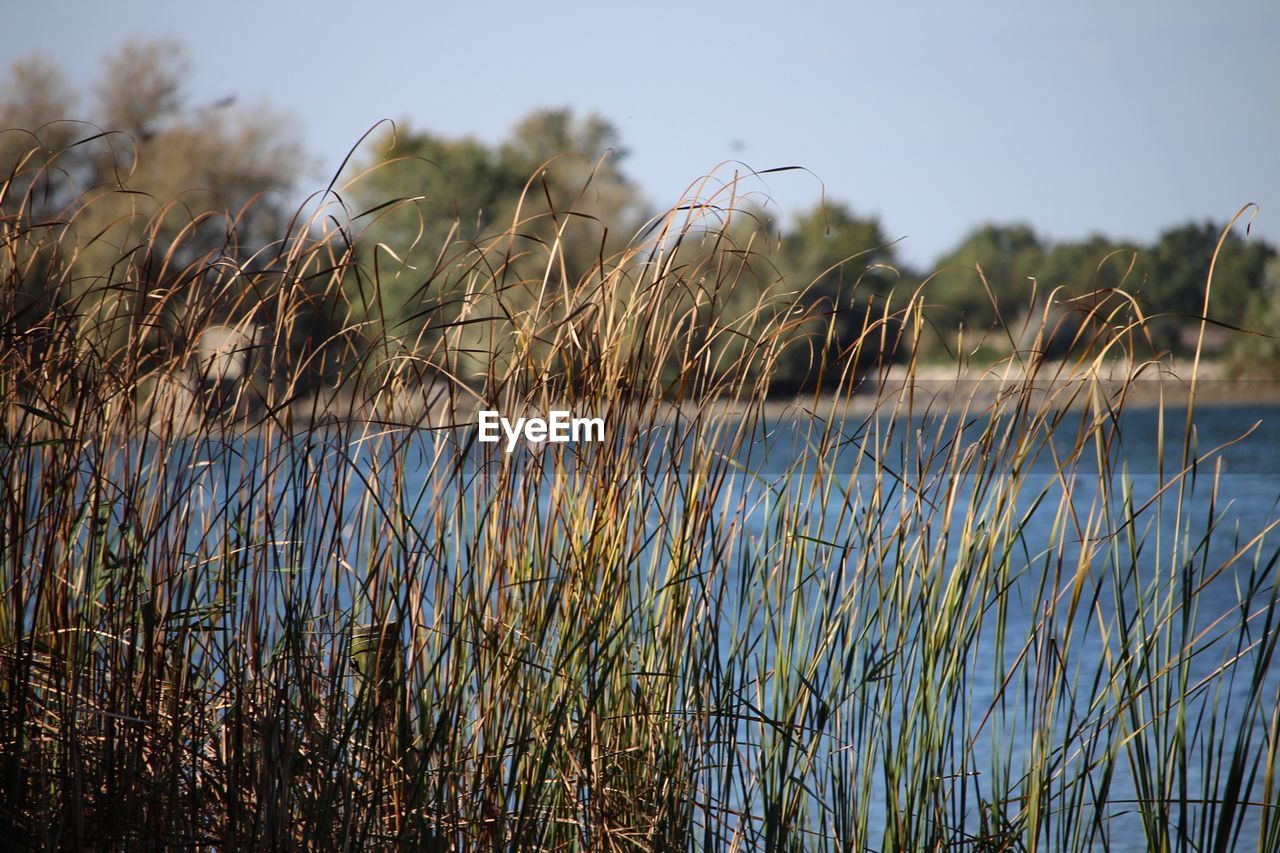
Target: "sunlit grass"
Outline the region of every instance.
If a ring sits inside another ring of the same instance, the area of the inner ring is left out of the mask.
[[[1209,545],[1224,538],[1217,450],[1163,447],[1158,484],[1137,486],[1116,448],[1130,384],[1095,380],[1102,360],[1144,370],[1126,356],[1144,331],[1123,293],[1097,294],[1069,360],[1049,367],[1030,352],[1012,355],[1001,390],[942,403],[908,384],[879,383],[860,352],[846,352],[838,380],[791,407],[787,429],[764,417],[770,372],[788,347],[827,353],[833,305],[790,311],[803,284],[770,279],[768,248],[731,205],[737,189],[688,200],[612,255],[567,280],[558,242],[523,220],[474,244],[441,246],[439,267],[420,274],[421,334],[379,320],[380,281],[400,255],[364,245],[360,231],[380,214],[342,209],[343,186],[284,242],[241,255],[201,245],[110,245],[115,262],[86,270],[112,232],[78,229],[88,195],[53,217],[34,216],[39,182],[19,173],[5,185],[3,317],[0,578],[0,725],[4,836],[28,847],[177,846],[660,849],[1099,849],[1280,849],[1275,537],[1238,542],[1224,562]],[[474,409],[543,412],[562,404],[608,420],[605,443],[502,449],[475,442]],[[867,351],[895,350],[911,371],[928,316],[928,287],[862,311]],[[1204,612],[1204,589],[1234,582],[1236,608]],[[559,238],[599,225],[552,213]]]

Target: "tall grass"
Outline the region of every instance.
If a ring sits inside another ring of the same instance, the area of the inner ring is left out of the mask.
[[[55,214],[39,213],[37,162],[4,184],[0,592],[0,835],[16,846],[594,849],[1280,849],[1277,547],[1260,534],[1232,543],[1217,449],[1163,446],[1151,477],[1125,470],[1123,412],[1140,376],[1160,366],[1133,360],[1145,321],[1123,292],[1093,295],[1070,359],[1054,364],[1017,352],[972,394],[941,400],[845,351],[834,382],[781,414],[765,404],[772,368],[790,347],[823,354],[840,307],[804,299],[804,287],[770,276],[769,247],[736,204],[737,186],[702,186],[618,253],[568,277],[560,248],[567,239],[599,239],[601,224],[555,210],[472,244],[443,246],[434,270],[397,267],[405,247],[369,247],[361,231],[381,213],[345,208],[343,186],[308,205],[281,242],[252,251],[235,245],[234,216],[211,248],[207,220],[169,248],[147,242],[177,203],[119,229],[79,229],[97,195],[86,193]],[[473,411],[540,412],[559,406],[607,418],[606,442],[502,448],[476,442]],[[914,344],[928,327],[927,288],[866,311],[860,349],[897,349],[914,375]],[[383,279],[417,274],[422,335],[381,320]],[[1206,610],[1207,590],[1234,583],[1231,607]],[[1125,379],[1100,380],[1117,363]]]

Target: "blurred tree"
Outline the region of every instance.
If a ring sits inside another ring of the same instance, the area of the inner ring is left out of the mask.
[[[883,296],[898,282],[895,253],[876,217],[858,217],[845,204],[829,203],[799,214],[786,234],[783,246],[783,257],[787,272],[804,285],[812,284],[815,291],[839,304],[854,295],[855,288]]]
[[[291,210],[285,197],[301,171],[302,155],[295,122],[263,105],[187,108],[181,95],[182,81],[187,75],[187,60],[179,43],[166,40],[128,43],[106,59],[104,75],[97,88],[99,121],[111,134],[110,159],[102,160],[103,148],[92,148],[99,183],[110,198],[91,201],[92,220],[117,223],[113,248],[128,249],[144,227],[155,229],[152,251],[170,246],[179,231],[198,223],[199,237],[184,236],[180,263],[222,247],[227,234],[227,217],[236,218],[235,237],[241,245],[255,249],[280,237]],[[139,195],[126,196],[115,192],[117,176],[122,184]]]
[[[53,166],[81,130],[77,124],[65,120],[74,110],[75,99],[58,67],[39,55],[15,62],[9,69],[9,83],[0,90],[0,218],[16,223],[20,215],[30,222],[50,222],[70,201],[67,174],[76,167],[73,161]],[[5,250],[0,257],[0,279],[10,285],[7,304],[0,305],[0,319],[5,320],[5,347],[30,346],[43,337],[30,327],[53,307],[55,295],[47,285],[55,253],[40,248],[47,230],[16,233],[4,229]]]
[[[572,288],[587,284],[602,262],[630,244],[648,213],[639,189],[620,169],[626,155],[613,125],[594,113],[577,119],[568,108],[536,110],[518,122],[497,152],[506,169],[527,179],[523,196],[513,195],[503,200],[498,220],[521,236],[514,244],[505,241],[500,250],[506,283],[527,282]]]
[[[400,334],[412,334],[423,325],[437,320],[421,307],[440,298],[444,280],[457,282],[459,275],[451,275],[447,268],[470,265],[476,243],[501,229],[496,216],[506,200],[517,197],[526,177],[509,168],[492,150],[472,138],[448,139],[403,125],[388,130],[375,141],[368,169],[353,189],[356,205],[373,209],[362,229],[360,244],[378,285],[376,295],[366,289],[351,296],[362,319],[384,317]]]
[[[0,126],[38,131],[47,123],[66,118],[71,114],[75,104],[75,97],[70,90],[60,69],[45,57],[38,54],[13,62],[9,70],[9,80],[0,97]]]
[[[176,230],[209,213],[236,215],[253,199],[253,209],[238,224],[237,235],[244,243],[259,243],[279,236],[287,212],[282,194],[291,189],[303,166],[295,122],[263,106],[187,108],[181,92],[188,65],[180,44],[169,40],[129,42],[107,58],[87,116],[75,116],[76,103],[57,68],[38,56],[15,63],[0,93],[0,123],[3,127],[2,166],[6,175],[39,144],[45,157],[57,157],[57,168],[46,177],[59,183],[52,195],[65,205],[76,199],[83,207],[104,211],[93,224],[148,218],[179,197],[182,222],[175,222],[167,234],[162,226],[156,248],[163,248]],[[104,202],[99,196],[127,188],[131,196]],[[94,144],[72,145],[105,130],[108,135]],[[214,241],[225,237],[226,227],[212,229]],[[11,190],[4,203],[20,203]]]
[[[1037,277],[1045,258],[1045,248],[1040,238],[1028,224],[1001,225],[987,224],[972,231],[957,248],[938,262],[938,271],[926,287],[926,300],[933,308],[930,315],[939,326],[950,328],[960,325],[981,335],[991,329],[1001,317],[1007,324],[1030,308]]]
[[[380,137],[354,195],[357,205],[371,210],[359,241],[368,275],[351,299],[365,319],[381,318],[389,334],[415,349],[433,345],[440,330],[469,305],[475,314],[503,318],[476,324],[467,332],[468,346],[489,352],[505,349],[514,323],[545,281],[558,292],[584,283],[601,260],[627,245],[645,213],[637,187],[622,173],[616,129],[596,115],[578,119],[567,109],[537,110],[516,124],[508,139],[494,149],[470,138],[449,139],[403,126]]]
[[[1164,230],[1153,246],[1141,256],[1139,268],[1145,280],[1139,295],[1149,313],[1160,315],[1151,324],[1159,346],[1186,351],[1188,342],[1178,330],[1193,327],[1204,308],[1204,295],[1210,267],[1223,227],[1212,222],[1190,223]],[[1209,311],[1211,320],[1237,327],[1243,324],[1246,312],[1261,291],[1265,265],[1275,254],[1274,248],[1259,240],[1247,240],[1234,228],[1224,242],[1215,265]]]
[[[104,127],[123,132],[138,144],[148,143],[171,121],[181,113],[183,106],[181,81],[189,75],[189,68],[184,49],[178,42],[168,39],[128,42],[106,59],[102,78],[96,88],[100,121]]]
[[[520,219],[527,221],[535,216],[558,222],[570,209],[578,216],[594,218],[604,227],[624,229],[637,226],[644,211],[638,189],[620,169],[627,152],[622,148],[615,126],[595,114],[577,120],[569,109],[538,109],[517,123],[508,139],[499,149],[500,157],[510,170],[534,181]],[[624,241],[632,235],[622,234]]]
[[[781,264],[793,288],[805,292],[803,307],[815,310],[807,333],[816,343],[825,344],[825,350],[802,355],[803,349],[793,348],[778,377],[778,387],[803,387],[818,379],[817,366],[824,363],[828,376],[838,376],[861,338],[857,353],[860,367],[893,355],[900,332],[896,326],[883,335],[877,330],[864,338],[864,332],[883,317],[885,300],[902,279],[893,248],[876,217],[860,217],[843,204],[825,204],[798,215],[782,239]]]
[[[770,354],[770,336],[781,316],[793,306],[796,289],[778,267],[778,234],[775,220],[760,206],[744,202],[733,208],[719,205],[721,198],[705,198],[703,206],[673,214],[668,220],[674,227],[657,258],[662,277],[679,286],[673,287],[654,322],[662,331],[659,340],[691,340],[689,348],[667,351],[654,370],[661,387],[659,393],[677,395],[714,390],[714,394],[739,393],[768,369],[779,380],[784,367],[765,363]],[[650,351],[664,346],[650,337],[644,343]]]
[[[1131,268],[1139,249],[1136,245],[1114,241],[1100,234],[1094,234],[1082,240],[1054,243],[1048,249],[1036,277],[1043,289],[1063,288],[1063,298],[1079,297],[1102,290],[1136,286]]]
[[[1025,351],[1038,344],[1041,353],[1051,357],[1062,357],[1096,310],[1105,305],[1103,315],[1094,317],[1089,337],[1102,330],[1101,324],[1122,325],[1132,322],[1135,315],[1128,303],[1111,299],[1114,290],[1130,290],[1139,284],[1135,270],[1138,249],[1135,245],[1115,242],[1102,235],[1094,234],[1083,240],[1056,243],[1049,246],[1035,277],[1039,285],[1036,304],[1027,306],[1015,326],[1018,348]]]
[[[1265,265],[1261,285],[1253,295],[1243,325],[1249,334],[1237,333],[1231,337],[1226,354],[1229,368],[1238,375],[1263,377],[1274,380],[1280,361],[1280,257],[1272,256]]]
[[[66,182],[59,173],[46,170],[49,164],[69,146],[81,129],[77,124],[66,120],[74,111],[76,100],[59,68],[46,59],[38,55],[14,62],[9,69],[9,80],[0,92],[0,181],[11,181],[0,202],[0,210],[10,214],[24,203],[33,203],[40,208],[32,214],[42,218],[70,201],[63,192]],[[40,182],[36,192],[28,193],[36,180]]]
[[[85,344],[112,353],[131,327],[175,330],[193,316],[199,322],[234,320],[233,313],[262,312],[271,301],[244,295],[233,285],[217,303],[189,300],[185,289],[211,261],[225,261],[250,271],[270,265],[272,255],[262,249],[283,236],[290,211],[286,197],[303,165],[296,123],[267,108],[190,108],[181,94],[188,67],[181,46],[172,40],[129,42],[107,58],[85,121],[71,121],[76,105],[56,67],[37,57],[16,63],[0,91],[0,120],[3,126],[0,167],[6,177],[19,170],[2,202],[7,215],[25,206],[26,223],[46,217],[71,223],[59,240],[35,240],[33,253],[60,251],[73,269],[67,275],[38,275],[34,284],[57,293],[43,293],[44,300],[64,305],[80,318]],[[145,314],[156,303],[167,306],[163,317]],[[41,257],[29,268],[42,269]]]

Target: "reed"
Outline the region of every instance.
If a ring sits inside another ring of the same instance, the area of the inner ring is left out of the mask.
[[[1121,425],[1135,381],[1160,365],[1136,359],[1146,320],[1122,291],[1093,294],[1066,362],[1015,352],[974,393],[942,401],[914,383],[914,345],[929,328],[928,286],[861,310],[864,334],[819,390],[780,416],[766,400],[775,365],[794,348],[824,354],[838,311],[771,272],[769,238],[753,227],[736,185],[695,184],[688,199],[588,270],[567,270],[564,242],[599,238],[601,223],[543,210],[473,243],[442,246],[434,270],[397,267],[405,247],[371,247],[363,229],[409,199],[354,212],[343,186],[310,201],[277,244],[239,247],[235,221],[186,223],[178,203],[101,227],[91,192],[42,212],[38,157],[3,184],[0,525],[0,836],[28,848],[796,849],[1280,849],[1277,549],[1270,534],[1232,541],[1218,448],[1162,446],[1154,474],[1126,471]],[[475,409],[542,412],[563,406],[607,419],[606,442],[503,449],[476,441]],[[380,319],[384,278],[417,274],[422,334]],[[893,382],[859,350],[902,358]],[[1234,583],[1232,607],[1209,609],[1205,591]],[[1162,421],[1193,423],[1194,399]],[[1099,368],[1118,364],[1126,379],[1104,383]]]

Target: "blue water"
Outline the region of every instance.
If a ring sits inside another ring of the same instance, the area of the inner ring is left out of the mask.
[[[1194,613],[1177,611],[1179,636],[1197,637],[1225,614],[1238,620],[1242,604],[1258,611],[1274,593],[1280,530],[1262,536],[1280,516],[1280,407],[1201,407],[1188,444],[1182,411],[1129,410],[1118,420],[1111,446],[1076,445],[1080,417],[1070,413],[1022,468],[1015,515],[1022,528],[1011,552],[1002,645],[990,613],[973,645],[955,728],[958,788],[979,797],[986,777],[1004,762],[1015,772],[1034,745],[1027,723],[1040,709],[997,698],[999,684],[1028,637],[1064,642],[1065,678],[1081,681],[1077,706],[1058,708],[1059,734],[1066,738],[1072,713],[1099,718],[1088,679],[1104,655],[1119,653],[1118,624],[1132,619],[1133,608],[1183,600],[1185,583],[1196,584]],[[163,461],[171,494],[151,497],[156,505],[179,504],[192,577],[232,539],[276,569],[253,593],[281,600],[302,596],[359,617],[371,607],[362,567],[394,553],[403,561],[429,561],[424,573],[463,573],[474,547],[462,529],[482,511],[501,471],[531,486],[531,511],[550,521],[560,496],[547,486],[555,477],[574,483],[593,453],[521,448],[511,455],[473,443],[470,431],[389,433],[361,438],[348,429],[301,436],[292,444],[267,447],[258,438],[176,445],[160,456],[142,447],[104,489],[113,522],[122,529],[147,508],[130,505],[130,475],[145,479]],[[958,485],[947,481],[948,452],[970,450],[985,426],[979,418],[959,430],[952,414],[925,419],[851,418],[834,426],[839,438],[818,448],[821,422],[789,419],[757,424],[739,445],[690,445],[682,450],[723,456],[720,502],[733,508],[732,553],[779,547],[777,505],[808,491],[817,465],[838,488],[824,508],[813,498],[790,519],[822,541],[806,551],[817,563],[794,592],[802,596],[835,583],[857,554],[844,546],[881,484],[880,507],[932,506],[933,525],[912,531],[927,540],[944,570],[963,563],[958,528],[970,508],[984,518],[992,507],[970,507],[971,495],[991,495],[990,472],[1007,472],[1009,457],[997,444],[976,453]],[[635,463],[618,478],[641,478],[637,493],[651,495],[642,527],[652,535],[637,545],[635,573],[662,571],[663,547],[683,517],[653,490],[689,431],[658,426],[623,449]],[[1229,728],[1253,727],[1260,744],[1267,720],[1234,713],[1248,704],[1250,654],[1246,649],[1236,678],[1217,678],[1183,709],[1190,717],[1209,712]],[[757,588],[728,582],[720,629],[726,636],[764,630]],[[1139,795],[1123,771],[1113,780],[1106,843],[1118,849],[1145,849],[1133,818],[1119,803]],[[1047,589],[1060,593],[1074,576],[1081,553],[1089,555],[1083,605],[1070,618],[1066,607],[1046,617],[1045,577],[1060,573]],[[1118,519],[1127,504],[1142,508],[1132,525],[1109,526],[1082,536],[1056,527],[1073,512],[1087,520],[1103,498]],[[1238,652],[1230,637],[1192,659],[1172,661],[1192,684],[1212,674]],[[1214,767],[1192,744],[1186,782],[1194,792],[1204,786]],[[1263,681],[1264,696],[1280,696],[1280,667],[1270,667]],[[350,567],[335,590],[320,580],[335,561]],[[1195,463],[1179,486],[1159,492],[1181,469],[1185,446]],[[888,814],[878,808],[865,818],[876,840]],[[976,828],[975,803],[956,810],[967,827]],[[195,580],[186,597],[197,607],[207,592]],[[744,721],[738,731],[745,743],[758,739],[757,728]],[[1244,839],[1256,833],[1259,811],[1246,814]],[[1104,455],[1108,495],[1099,494],[1099,454]],[[756,812],[760,806],[727,791],[727,801]],[[849,672],[823,671],[827,684],[854,677]],[[938,508],[954,484],[955,501],[946,512]],[[884,555],[891,559],[903,545],[886,542]],[[900,722],[885,720],[885,740]],[[403,516],[385,509],[396,505],[409,507]],[[437,522],[457,516],[452,530]],[[859,747],[833,743],[832,751]]]
[[[1182,660],[1174,650],[1158,665],[1173,667],[1193,685],[1216,674],[1229,661],[1228,677],[1217,676],[1181,708],[1193,730],[1199,713],[1215,717],[1231,732],[1245,726],[1253,728],[1253,750],[1264,748],[1268,715],[1240,716],[1248,701],[1256,657],[1242,652],[1233,633],[1244,609],[1261,613],[1274,598],[1280,531],[1272,529],[1280,514],[1280,409],[1273,407],[1198,409],[1188,444],[1184,411],[1137,410],[1124,413],[1107,454],[1108,503],[1121,519],[1126,496],[1139,510],[1132,525],[1110,524],[1090,532],[1091,542],[1059,532],[1060,545],[1046,552],[1065,505],[1085,520],[1097,513],[1100,499],[1097,450],[1087,446],[1072,477],[1062,481],[1055,473],[1074,447],[1075,425],[1069,420],[1055,432],[1026,472],[1016,511],[1023,530],[1009,561],[1015,577],[1009,591],[1002,649],[994,620],[987,619],[973,648],[966,685],[969,722],[957,729],[957,753],[986,711],[992,712],[968,754],[973,762],[953,768],[957,775],[982,776],[1003,756],[1015,770],[1033,747],[1027,719],[1045,710],[996,699],[998,684],[1026,637],[1040,636],[1039,645],[1062,642],[1063,677],[1077,682],[1079,701],[1057,709],[1060,724],[1053,731],[1065,739],[1073,712],[1087,719],[1110,716],[1089,707],[1097,694],[1088,681],[1105,654],[1119,655],[1118,624],[1132,625],[1139,601],[1172,619],[1174,641],[1198,637],[1198,655]],[[936,501],[943,493],[938,442],[930,439],[938,424],[918,419],[879,449],[873,468],[853,475],[851,490],[868,490],[886,469],[899,476],[902,494],[919,488]],[[1122,804],[1140,795],[1123,768],[1110,782],[1107,834],[1095,838],[1116,849],[1146,849],[1135,818]],[[1066,588],[1085,544],[1090,546],[1083,605],[1072,620],[1059,611],[1045,617],[1046,594]],[[1214,759],[1194,744],[1187,748],[1184,778],[1192,797],[1221,795]],[[775,424],[765,447],[765,466],[783,473],[803,442],[795,440],[804,424]],[[836,466],[851,473],[873,423],[854,422],[843,425],[851,439]],[[963,478],[954,508],[936,515],[942,526],[964,518],[980,469]],[[1280,666],[1270,665],[1262,682],[1263,697],[1280,697]],[[1261,810],[1252,810],[1244,820],[1243,840],[1255,837]],[[1160,491],[1180,470],[1185,452],[1192,463],[1182,485]],[[961,563],[955,540],[944,546],[949,567]],[[1056,566],[1066,567],[1061,580],[1044,585]],[[1251,640],[1261,636],[1263,618],[1254,618]],[[1012,696],[1027,695],[1025,680],[1015,682]],[[977,429],[977,425],[960,433],[963,446]],[[876,812],[869,823],[877,828],[886,816]],[[1230,637],[1211,645],[1215,630]],[[1171,726],[1177,721],[1172,713],[1162,723]]]

